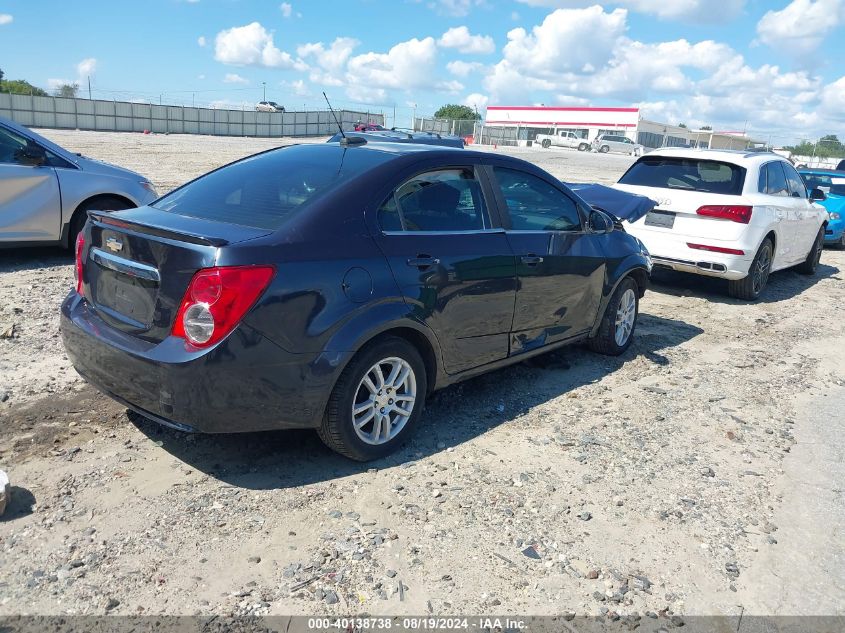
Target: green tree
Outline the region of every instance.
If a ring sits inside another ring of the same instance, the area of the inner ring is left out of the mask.
[[[463,120],[480,120],[481,116],[473,109],[466,105],[450,104],[446,104],[438,109],[433,116],[438,119]]]
[[[845,147],[835,134],[830,134],[822,136],[817,142],[806,140],[797,145],[787,146],[784,148],[796,155],[803,156],[815,156],[821,158],[841,157],[845,155]]]
[[[24,80],[2,80],[0,83],[0,92],[17,94],[21,94],[39,96],[48,96],[47,92],[39,88],[32,85],[28,82]]]
[[[681,128],[686,129],[687,127],[687,125],[683,122],[682,122],[678,124],[678,127]]]
[[[61,84],[54,92],[55,97],[73,98],[77,97],[79,89],[79,83],[74,83],[70,84]]]
[[[0,71],[0,82],[2,82],[4,75],[4,73],[1,68]]]
[[[700,130],[705,131],[712,131],[712,126],[706,125],[705,126],[701,126]]]

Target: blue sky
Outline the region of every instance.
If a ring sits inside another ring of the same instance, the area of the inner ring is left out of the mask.
[[[108,1],[0,0],[0,66],[9,78],[24,78],[47,89],[62,81],[78,81],[86,91],[89,75],[95,97],[249,107],[262,97],[264,81],[268,98],[291,108],[320,106],[324,89],[336,104],[383,111],[400,125],[407,125],[413,110],[427,115],[446,102],[486,105],[639,105],[644,116],[666,122],[752,130],[783,143],[828,132],[845,136],[845,0],[619,0],[596,3],[578,0],[315,0],[148,0],[138,3]]]

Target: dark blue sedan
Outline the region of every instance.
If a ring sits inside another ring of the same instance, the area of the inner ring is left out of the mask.
[[[112,213],[93,212],[76,245],[77,286],[62,303],[61,329],[66,350],[79,373],[103,392],[150,419],[185,431],[226,432],[313,427],[330,447],[357,461],[382,457],[398,447],[418,423],[426,395],[448,385],[571,343],[586,342],[597,352],[619,355],[630,346],[651,266],[647,252],[617,221],[532,164],[509,157],[472,151],[409,144],[371,143],[350,146],[331,143],[287,147],[252,156],[207,174],[144,207]]]

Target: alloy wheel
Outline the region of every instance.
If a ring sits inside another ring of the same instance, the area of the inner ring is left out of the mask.
[[[616,316],[615,327],[615,341],[618,346],[623,347],[627,342],[633,329],[636,317],[636,297],[633,289],[629,288],[622,294]]]
[[[389,357],[381,360],[373,365],[363,376],[356,391],[352,406],[352,415],[353,427],[358,438],[369,445],[379,445],[390,441],[400,433],[412,415],[417,395],[416,377],[410,364],[400,357]]]
[[[771,252],[770,248],[764,248],[760,253],[753,265],[753,291],[755,295],[760,293],[765,286],[770,272],[771,260]]]

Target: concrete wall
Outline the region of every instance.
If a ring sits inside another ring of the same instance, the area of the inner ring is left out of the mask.
[[[277,113],[200,108],[72,98],[46,97],[0,93],[0,116],[30,127],[110,131],[167,133],[265,137],[322,136],[334,134],[337,128],[330,111],[310,111]],[[357,120],[368,120],[383,125],[383,115],[343,110],[336,113],[344,128],[351,129]]]

